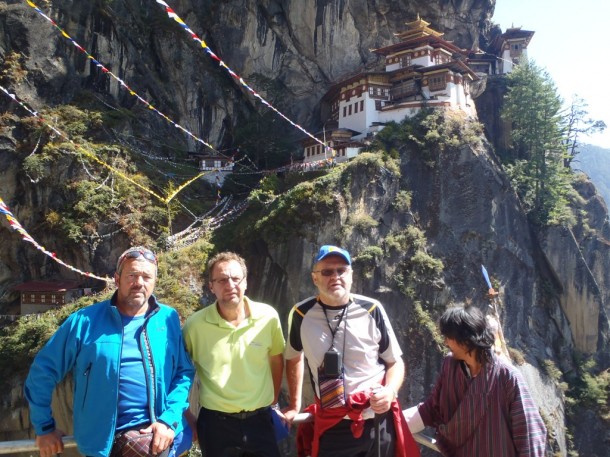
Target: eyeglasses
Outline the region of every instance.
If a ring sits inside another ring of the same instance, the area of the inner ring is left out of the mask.
[[[349,267],[341,267],[337,268],[327,268],[319,270],[315,270],[312,272],[316,273],[320,273],[322,276],[326,277],[330,277],[334,275],[336,273],[338,277],[342,277],[345,273],[349,272],[352,269]]]
[[[132,250],[126,252],[122,254],[117,263],[117,271],[120,271],[121,266],[123,262],[127,259],[136,259],[141,257],[157,266],[157,257],[152,251],[148,250]]]
[[[238,286],[245,279],[245,275],[244,277],[226,277],[214,279],[211,279],[210,282],[218,284],[223,287],[229,284],[230,280],[234,286]]]

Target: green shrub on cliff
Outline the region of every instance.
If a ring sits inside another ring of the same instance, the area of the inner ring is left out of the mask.
[[[596,362],[592,359],[588,359],[580,363],[577,369],[577,378],[570,383],[570,389],[566,397],[567,411],[569,416],[576,417],[579,409],[590,410],[594,410],[606,424],[610,424],[610,369],[600,370],[596,367]]]
[[[236,239],[245,244],[249,240],[259,235],[272,244],[294,237],[302,237],[307,238],[316,225],[330,217],[340,217],[342,208],[350,205],[353,176],[359,174],[374,180],[377,175],[385,173],[399,174],[398,161],[383,153],[364,153],[349,162],[338,164],[330,168],[312,173],[313,179],[306,181],[301,181],[305,174],[299,173],[299,180],[290,174],[283,178],[263,179],[261,188],[251,194],[248,199],[249,207],[243,216],[231,227],[226,227],[216,240],[219,245],[234,245]],[[365,230],[378,224],[369,215],[352,215],[347,223],[352,229]],[[298,183],[288,188],[289,183]]]
[[[405,119],[399,123],[391,122],[386,125],[384,129],[377,134],[369,150],[381,150],[392,155],[398,156],[400,151],[406,146],[413,146],[424,159],[429,166],[433,166],[440,154],[448,150],[468,145],[470,147],[477,148],[482,146],[483,128],[480,123],[467,118],[461,113],[440,109],[427,109],[419,111],[415,116]]]
[[[64,248],[85,244],[94,251],[100,239],[112,233],[123,232],[131,243],[162,247],[167,236],[171,233],[173,222],[184,214],[183,207],[177,208],[178,198],[168,204],[162,200],[180,185],[186,178],[173,179],[174,174],[187,176],[196,174],[198,170],[184,166],[172,168],[173,174],[165,173],[163,169],[174,165],[164,160],[154,164],[133,158],[137,152],[124,142],[117,144],[116,136],[110,136],[106,120],[110,114],[116,127],[131,120],[130,116],[109,107],[87,92],[83,92],[75,103],[41,110],[45,123],[34,117],[26,117],[11,125],[20,131],[15,153],[23,157],[22,170],[35,183],[41,181],[53,196],[40,216],[40,227],[53,232],[57,239],[71,241]],[[211,204],[205,198],[189,199],[190,211],[200,213],[206,211]],[[179,197],[185,197],[192,192],[199,196],[202,189],[209,189],[202,181],[191,184]]]
[[[40,314],[27,315],[22,317],[14,323],[0,329],[0,388],[5,387],[13,378],[23,376],[29,369],[31,362],[39,350],[68,316],[73,312],[96,301],[103,299],[108,296],[108,292],[100,295],[82,297],[74,303]]]

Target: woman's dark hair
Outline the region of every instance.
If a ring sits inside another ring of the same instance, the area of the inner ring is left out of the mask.
[[[470,352],[475,350],[477,362],[483,363],[486,361],[491,362],[493,359],[492,352],[492,348],[494,344],[494,336],[482,312],[477,308],[473,306],[464,307],[456,306],[448,309],[444,312],[439,321],[440,332],[444,337],[453,339],[458,343],[464,345]]]

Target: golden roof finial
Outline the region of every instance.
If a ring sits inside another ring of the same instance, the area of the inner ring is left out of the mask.
[[[444,34],[429,27],[430,23],[424,20],[420,17],[419,13],[417,13],[417,19],[414,21],[405,23],[407,30],[403,32],[394,33],[394,35],[398,37],[403,40],[408,38],[412,38],[424,36],[434,36],[439,37]]]

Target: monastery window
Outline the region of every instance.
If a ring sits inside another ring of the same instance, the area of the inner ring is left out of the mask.
[[[347,113],[346,115],[347,111],[347,107],[345,105],[343,108],[343,117],[346,117]]]
[[[413,80],[409,80],[401,83],[393,87],[390,92],[390,98],[393,100],[399,100],[405,97],[416,95],[418,91],[417,83]]]
[[[348,107],[348,115],[351,115],[352,113],[352,107],[351,103]]]
[[[357,101],[354,105],[354,113],[357,113],[358,111],[358,105]]]
[[[511,57],[517,56],[521,54],[522,48],[522,44],[520,43],[512,43],[510,47],[510,53]]]
[[[358,103],[360,103],[360,111],[363,111],[364,109],[364,100],[362,100]]]
[[[373,87],[369,88],[369,95],[376,97],[383,96],[385,91],[383,88],[379,87]]]
[[[407,67],[411,65],[412,63],[412,58],[410,53],[401,56],[401,67]]]
[[[429,87],[431,91],[433,91],[442,90],[446,88],[446,83],[444,74],[439,76],[435,76],[429,77]]]

